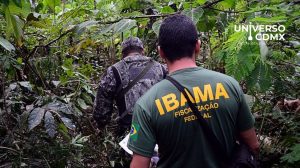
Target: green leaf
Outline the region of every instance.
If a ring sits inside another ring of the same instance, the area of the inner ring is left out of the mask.
[[[275,17],[268,17],[270,18],[266,17],[267,18],[261,17],[256,17],[250,20],[251,22],[266,23],[266,24],[268,23],[272,23],[276,24],[286,22],[287,20],[286,16],[277,16]]]
[[[88,96],[90,95],[86,93],[82,93],[81,96],[87,104],[92,105],[93,105],[93,101],[91,97],[92,96]]]
[[[44,126],[48,135],[53,138],[57,132],[56,130],[57,128],[54,117],[53,116],[51,112],[49,111],[48,110],[45,114],[44,122]]]
[[[87,108],[87,106],[84,100],[79,98],[78,100],[77,98],[77,102],[80,108],[84,110],[88,109]]]
[[[15,48],[9,41],[5,39],[0,36],[0,45],[6,49],[6,50],[11,51],[15,50]]]
[[[30,1],[24,0],[21,1],[21,6],[14,5],[13,3],[10,3],[9,6],[8,6],[11,13],[12,14],[14,14],[22,17],[25,18],[27,17],[31,10],[30,7],[31,6],[29,2]]]
[[[208,1],[206,0],[197,0],[197,3],[200,5],[202,5],[206,2]]]
[[[157,20],[159,21],[154,22],[152,26],[152,29],[158,37],[159,34],[159,30],[162,23],[162,20]]]
[[[17,82],[21,85],[20,86],[29,90],[32,91],[32,84],[31,86],[30,82],[26,81],[21,81],[23,82]]]
[[[97,34],[98,35],[107,33],[112,30],[114,29],[114,24],[110,24],[112,25],[107,25],[102,28]]]
[[[72,120],[66,117],[61,117],[61,121],[63,122],[66,127],[72,130],[75,130],[76,126],[75,125],[72,121]]]
[[[96,25],[98,22],[99,21],[95,21],[91,20],[92,21],[86,21],[77,25],[74,30],[75,33],[79,34],[79,35],[83,33],[83,30],[84,32],[86,28],[90,26]]]
[[[258,46],[254,45],[245,45],[236,53],[232,53],[232,55],[227,56],[226,60],[225,61],[226,65],[225,66],[226,72],[230,75],[234,76],[237,80],[241,80],[248,76],[250,72],[252,72],[255,66],[253,65],[255,64],[254,62],[259,55],[259,53]]]
[[[287,162],[291,164],[292,164],[296,163],[300,161],[300,144],[298,144],[300,143],[296,144],[290,148],[290,150],[291,152],[287,154],[286,154],[280,159]]]
[[[57,111],[67,114],[72,114],[72,110],[70,106],[67,104],[63,103],[59,101],[54,101],[56,102],[51,102],[43,107],[44,108],[50,110],[56,111],[59,112]]]
[[[234,4],[235,4],[235,0],[224,0],[222,1],[217,4],[223,7],[223,9],[233,8]]]
[[[246,80],[247,84],[248,87],[251,88],[255,87],[256,88],[260,91],[264,92],[265,91],[269,89],[272,83],[272,78],[270,73],[271,69],[268,65],[260,61],[261,62],[256,63],[255,66],[254,70],[249,74]]]
[[[33,109],[29,115],[28,121],[29,123],[29,130],[31,130],[40,124],[44,116],[45,110],[42,108],[38,108],[40,107]]]
[[[114,24],[114,32],[117,33],[121,33],[126,31],[129,30],[135,26],[136,26],[136,21],[131,19],[122,19],[122,20]]]
[[[161,9],[161,13],[165,14],[174,12],[174,9],[169,6],[165,6]]]
[[[55,7],[60,5],[61,4],[61,0],[45,0],[46,4],[50,9],[54,11]]]
[[[18,46],[21,46],[22,44],[23,32],[22,28],[23,30],[24,23],[18,16],[14,15],[11,14],[8,8],[5,11],[5,17],[7,25],[6,27],[6,31],[7,37],[9,37],[13,35],[16,41]]]
[[[191,9],[193,10],[188,9],[183,11],[183,14],[191,18],[194,23],[197,24],[197,23],[203,14],[204,12],[204,10],[200,7],[196,8]]]

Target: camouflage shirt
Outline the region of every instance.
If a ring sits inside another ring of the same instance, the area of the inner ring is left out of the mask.
[[[113,109],[113,104],[115,100],[118,107],[120,119],[119,121],[122,126],[129,128],[131,123],[132,115],[132,110],[138,98],[142,96],[149,88],[158,82],[163,79],[167,72],[165,66],[155,61],[153,65],[145,75],[123,96],[116,97],[117,90],[120,84],[122,88],[126,88],[129,82],[135,79],[140,72],[146,67],[150,60],[150,58],[145,56],[137,55],[132,55],[124,58],[120,61],[113,65],[117,69],[121,82],[117,83],[116,77],[111,66],[108,68],[106,73],[102,76],[97,93],[96,99],[94,105],[94,109],[93,116],[97,123],[99,128],[105,125],[109,120],[111,116]],[[128,114],[124,116],[121,115],[124,113]]]

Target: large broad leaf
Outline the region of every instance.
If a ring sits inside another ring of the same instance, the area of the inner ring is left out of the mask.
[[[40,124],[44,116],[45,110],[42,108],[36,108],[34,109],[33,109],[29,116],[28,120],[29,124],[29,130],[31,130]]]
[[[55,121],[55,120],[51,112],[49,111],[48,110],[45,114],[44,122],[44,126],[48,135],[51,137],[54,137],[57,131],[56,132],[57,127]]]
[[[43,107],[44,108],[48,110],[58,111],[66,114],[72,114],[72,110],[70,106],[67,104],[63,103],[59,101],[55,101],[57,102],[52,102],[48,104]]]
[[[24,23],[18,16],[14,15],[11,14],[8,8],[5,11],[5,17],[7,25],[6,27],[6,31],[7,37],[14,36],[18,46],[21,46],[22,44],[23,32],[22,28],[23,30]]]
[[[105,26],[97,33],[98,35],[107,33],[114,29],[114,24],[110,24],[112,25],[107,25]]]
[[[92,21],[86,21],[82,23],[81,23],[75,27],[74,32],[78,34],[81,34],[88,26],[92,26],[97,24],[98,22],[99,21],[94,21],[90,20]]]
[[[200,7],[196,8],[191,9],[193,10],[188,9],[183,11],[183,14],[191,18],[194,23],[197,24],[197,23],[203,14],[204,12],[204,10]]]
[[[32,91],[32,84],[31,86],[30,82],[26,81],[21,81],[23,82],[18,82],[20,85],[22,87],[31,91]]]
[[[6,50],[11,51],[15,50],[15,47],[7,40],[1,37],[0,38],[0,45],[6,49]]]
[[[162,20],[157,20],[159,21],[154,22],[152,26],[152,29],[158,37],[159,34],[159,30],[162,23]]]
[[[136,26],[136,21],[131,19],[122,19],[122,20],[114,24],[114,32],[117,33],[121,33],[126,31],[129,30],[135,26]]]
[[[30,8],[31,5],[30,5],[29,1],[25,0],[15,0],[12,2],[11,0],[7,6],[7,7],[9,10],[11,14],[17,15],[25,18],[29,14],[31,9]]]
[[[66,117],[61,117],[62,122],[63,122],[66,127],[72,130],[75,130],[76,126],[75,125],[72,121],[72,120]]]
[[[61,3],[61,0],[45,0],[46,3],[48,7],[52,10],[54,10],[57,5],[58,7]]]

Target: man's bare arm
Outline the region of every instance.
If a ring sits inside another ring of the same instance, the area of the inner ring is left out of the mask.
[[[134,152],[131,163],[130,168],[149,168],[151,158],[145,157],[138,154],[135,154]]]
[[[251,129],[241,132],[240,133],[240,138],[245,144],[249,146],[252,151],[257,155],[259,152],[259,143],[257,138],[256,133],[254,128],[251,128]]]

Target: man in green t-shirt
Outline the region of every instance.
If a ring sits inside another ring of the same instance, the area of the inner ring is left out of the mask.
[[[195,59],[200,50],[200,41],[198,40],[196,28],[193,22],[187,17],[183,15],[174,15],[165,19],[161,25],[159,33],[159,53],[162,58],[165,59],[169,70],[169,75],[185,87],[191,92],[190,98],[196,105],[203,118],[207,121],[214,133],[225,149],[227,157],[231,156],[237,138],[244,142],[253,152],[257,153],[259,145],[256,136],[253,117],[246,102],[242,91],[237,81],[231,77],[217,72],[212,71],[196,66]],[[184,167],[191,168],[199,167],[210,168],[219,167],[221,161],[217,157],[202,129],[195,116],[188,105],[186,98],[177,89],[174,85],[167,80],[163,80],[155,85],[144,95],[138,100],[134,108],[131,132],[130,138],[128,144],[128,148],[134,152],[131,164],[131,168],[144,168],[149,167],[150,158],[152,157],[155,144],[159,145],[159,158],[158,167],[173,168],[180,168]]]

